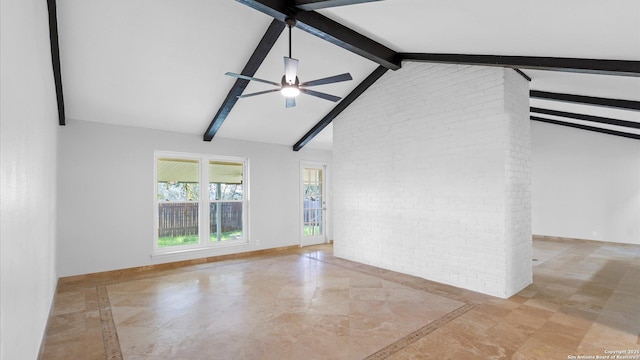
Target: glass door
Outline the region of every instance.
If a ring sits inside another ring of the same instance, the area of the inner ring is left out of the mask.
[[[326,184],[325,180],[326,166],[322,164],[304,163],[301,164],[302,214],[302,236],[301,245],[305,246],[324,243],[326,242],[326,203],[325,192]]]

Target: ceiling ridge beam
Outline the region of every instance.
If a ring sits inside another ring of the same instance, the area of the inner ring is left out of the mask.
[[[300,9],[305,11],[309,11],[333,7],[343,6],[357,4],[371,2],[380,1],[382,0],[297,0],[295,6]]]
[[[603,117],[591,115],[581,114],[562,111],[540,108],[535,107],[531,107],[530,112],[541,114],[550,115],[569,118],[586,121],[625,127],[640,129],[640,123],[636,122]]]
[[[558,101],[582,104],[599,106],[604,107],[628,110],[640,111],[640,101],[604,98],[579,95],[555,93],[535,90],[530,90],[530,97],[540,99]]]
[[[600,59],[573,58],[553,57],[519,56],[487,55],[467,54],[436,53],[398,53],[400,60],[472,65],[496,66],[527,69],[568,72],[609,75],[640,77],[640,61]]]
[[[57,11],[56,0],[47,0],[49,20],[49,31],[51,55],[55,88],[56,92],[58,116],[58,121],[59,125],[63,126],[66,124],[65,109],[63,91],[61,71],[61,67],[59,45],[58,27],[57,22]]]
[[[534,121],[542,122],[551,124],[558,125],[580,129],[595,132],[611,135],[633,139],[640,140],[640,134],[629,133],[607,129],[578,124],[567,122],[532,116],[529,118]]]
[[[381,77],[390,69],[380,65],[339,103],[294,145],[293,146],[293,151],[298,151],[301,149],[327,126],[344,110]]]
[[[256,72],[276,42],[285,27],[284,23],[278,20],[274,19],[269,26],[241,73],[243,75],[253,77]],[[203,141],[211,141],[227,117],[238,100],[238,96],[242,95],[249,82],[248,80],[238,78],[230,90],[221,106],[208,127],[203,137]]]
[[[296,19],[296,27],[331,43],[364,57],[389,69],[396,70],[401,67],[401,63],[395,51],[315,11],[301,11],[294,6],[289,6],[290,1],[284,0],[235,0],[241,3],[266,14],[274,18],[284,22],[287,17],[292,17]]]

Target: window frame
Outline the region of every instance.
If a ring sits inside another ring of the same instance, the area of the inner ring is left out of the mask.
[[[154,151],[154,180],[153,189],[154,193],[153,230],[153,244],[152,257],[198,251],[204,251],[233,246],[240,246],[250,244],[249,227],[249,158],[241,157],[161,151]],[[195,160],[199,163],[199,179],[198,220],[198,243],[194,244],[160,247],[158,243],[159,237],[158,231],[159,223],[159,205],[163,202],[158,200],[158,159]],[[210,203],[215,202],[209,198],[209,163],[213,162],[242,163],[242,180],[243,200],[224,200],[242,203],[242,237],[238,239],[233,239],[221,241],[210,241]]]

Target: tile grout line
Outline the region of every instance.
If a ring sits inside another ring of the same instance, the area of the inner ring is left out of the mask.
[[[350,266],[345,264],[341,264],[336,261],[331,261],[324,259],[319,259],[306,254],[305,256],[310,259],[340,267],[366,275],[376,277],[417,290],[422,291],[466,304],[474,304],[474,302],[464,298],[450,294],[444,291],[414,284],[408,281],[399,281],[391,277],[369,271],[358,266]],[[369,266],[370,265],[360,264],[359,265]],[[386,270],[390,272],[395,272],[391,270]]]
[[[531,267],[534,269],[544,269],[551,265],[551,264],[555,262],[553,261],[563,256],[567,253],[572,250],[576,247],[576,244],[570,244],[572,245],[568,247],[557,254],[546,260],[542,263],[538,265]]]
[[[100,317],[100,321],[101,325],[106,356],[106,360],[122,360],[123,358],[115,325],[113,318],[108,294],[106,286],[102,285],[96,287]]]
[[[446,324],[468,312],[476,308],[476,305],[468,303],[429,323],[425,326],[401,338],[395,342],[381,349],[365,358],[365,360],[378,360],[385,359],[397,352],[401,351],[409,345],[422,338]]]
[[[308,254],[298,254],[313,260],[347,269],[367,275],[381,278],[416,290],[423,291],[448,298],[455,301],[462,302],[463,305],[437,319],[399,339],[393,343],[379,350],[364,359],[375,360],[384,359],[403,349],[412,343],[426,336],[437,329],[478,306],[474,303],[451,295],[435,289],[425,288],[409,282],[401,282],[391,277],[387,277],[382,274],[373,273],[361,268],[349,266],[345,264],[341,264],[337,261],[330,261],[326,259],[319,259]],[[122,360],[123,358],[115,325],[112,314],[107,288],[107,284],[100,284],[96,289],[98,296],[98,304],[100,315],[100,319],[106,356],[107,360]],[[196,271],[205,269],[193,269]],[[254,261],[258,259],[253,259],[249,261]]]
[[[370,276],[372,276],[396,283],[417,290],[422,291],[463,303],[464,304],[454,310],[401,338],[389,345],[366,357],[364,360],[380,360],[388,358],[395,353],[400,351],[416,341],[420,340],[434,331],[477,307],[477,304],[466,299],[459,298],[438,290],[419,286],[410,282],[398,281],[390,277],[385,277],[384,274],[375,274],[357,266],[353,267],[345,264],[341,264],[336,261],[330,261],[326,259],[320,259],[305,253],[305,257],[327,264],[336,266]]]

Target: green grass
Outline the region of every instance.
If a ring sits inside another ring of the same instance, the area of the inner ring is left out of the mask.
[[[177,246],[197,244],[199,241],[198,235],[185,235],[187,236],[163,237],[158,238],[158,246],[161,247]],[[221,235],[221,241],[236,239],[242,237],[242,231],[238,230],[239,231],[233,231],[223,232]],[[210,238],[211,243],[217,241],[215,233]]]
[[[221,241],[231,240],[234,239],[240,238],[242,237],[242,233],[243,232],[240,230],[235,231],[221,232]],[[215,235],[213,235],[209,238],[211,242],[215,242],[217,240]]]
[[[321,233],[321,227],[319,226],[315,226],[305,225],[304,228],[304,236],[311,236],[320,235]]]
[[[197,235],[185,235],[187,236],[164,237],[160,237],[158,240],[158,247],[163,247],[185,245],[197,244],[199,240]]]

